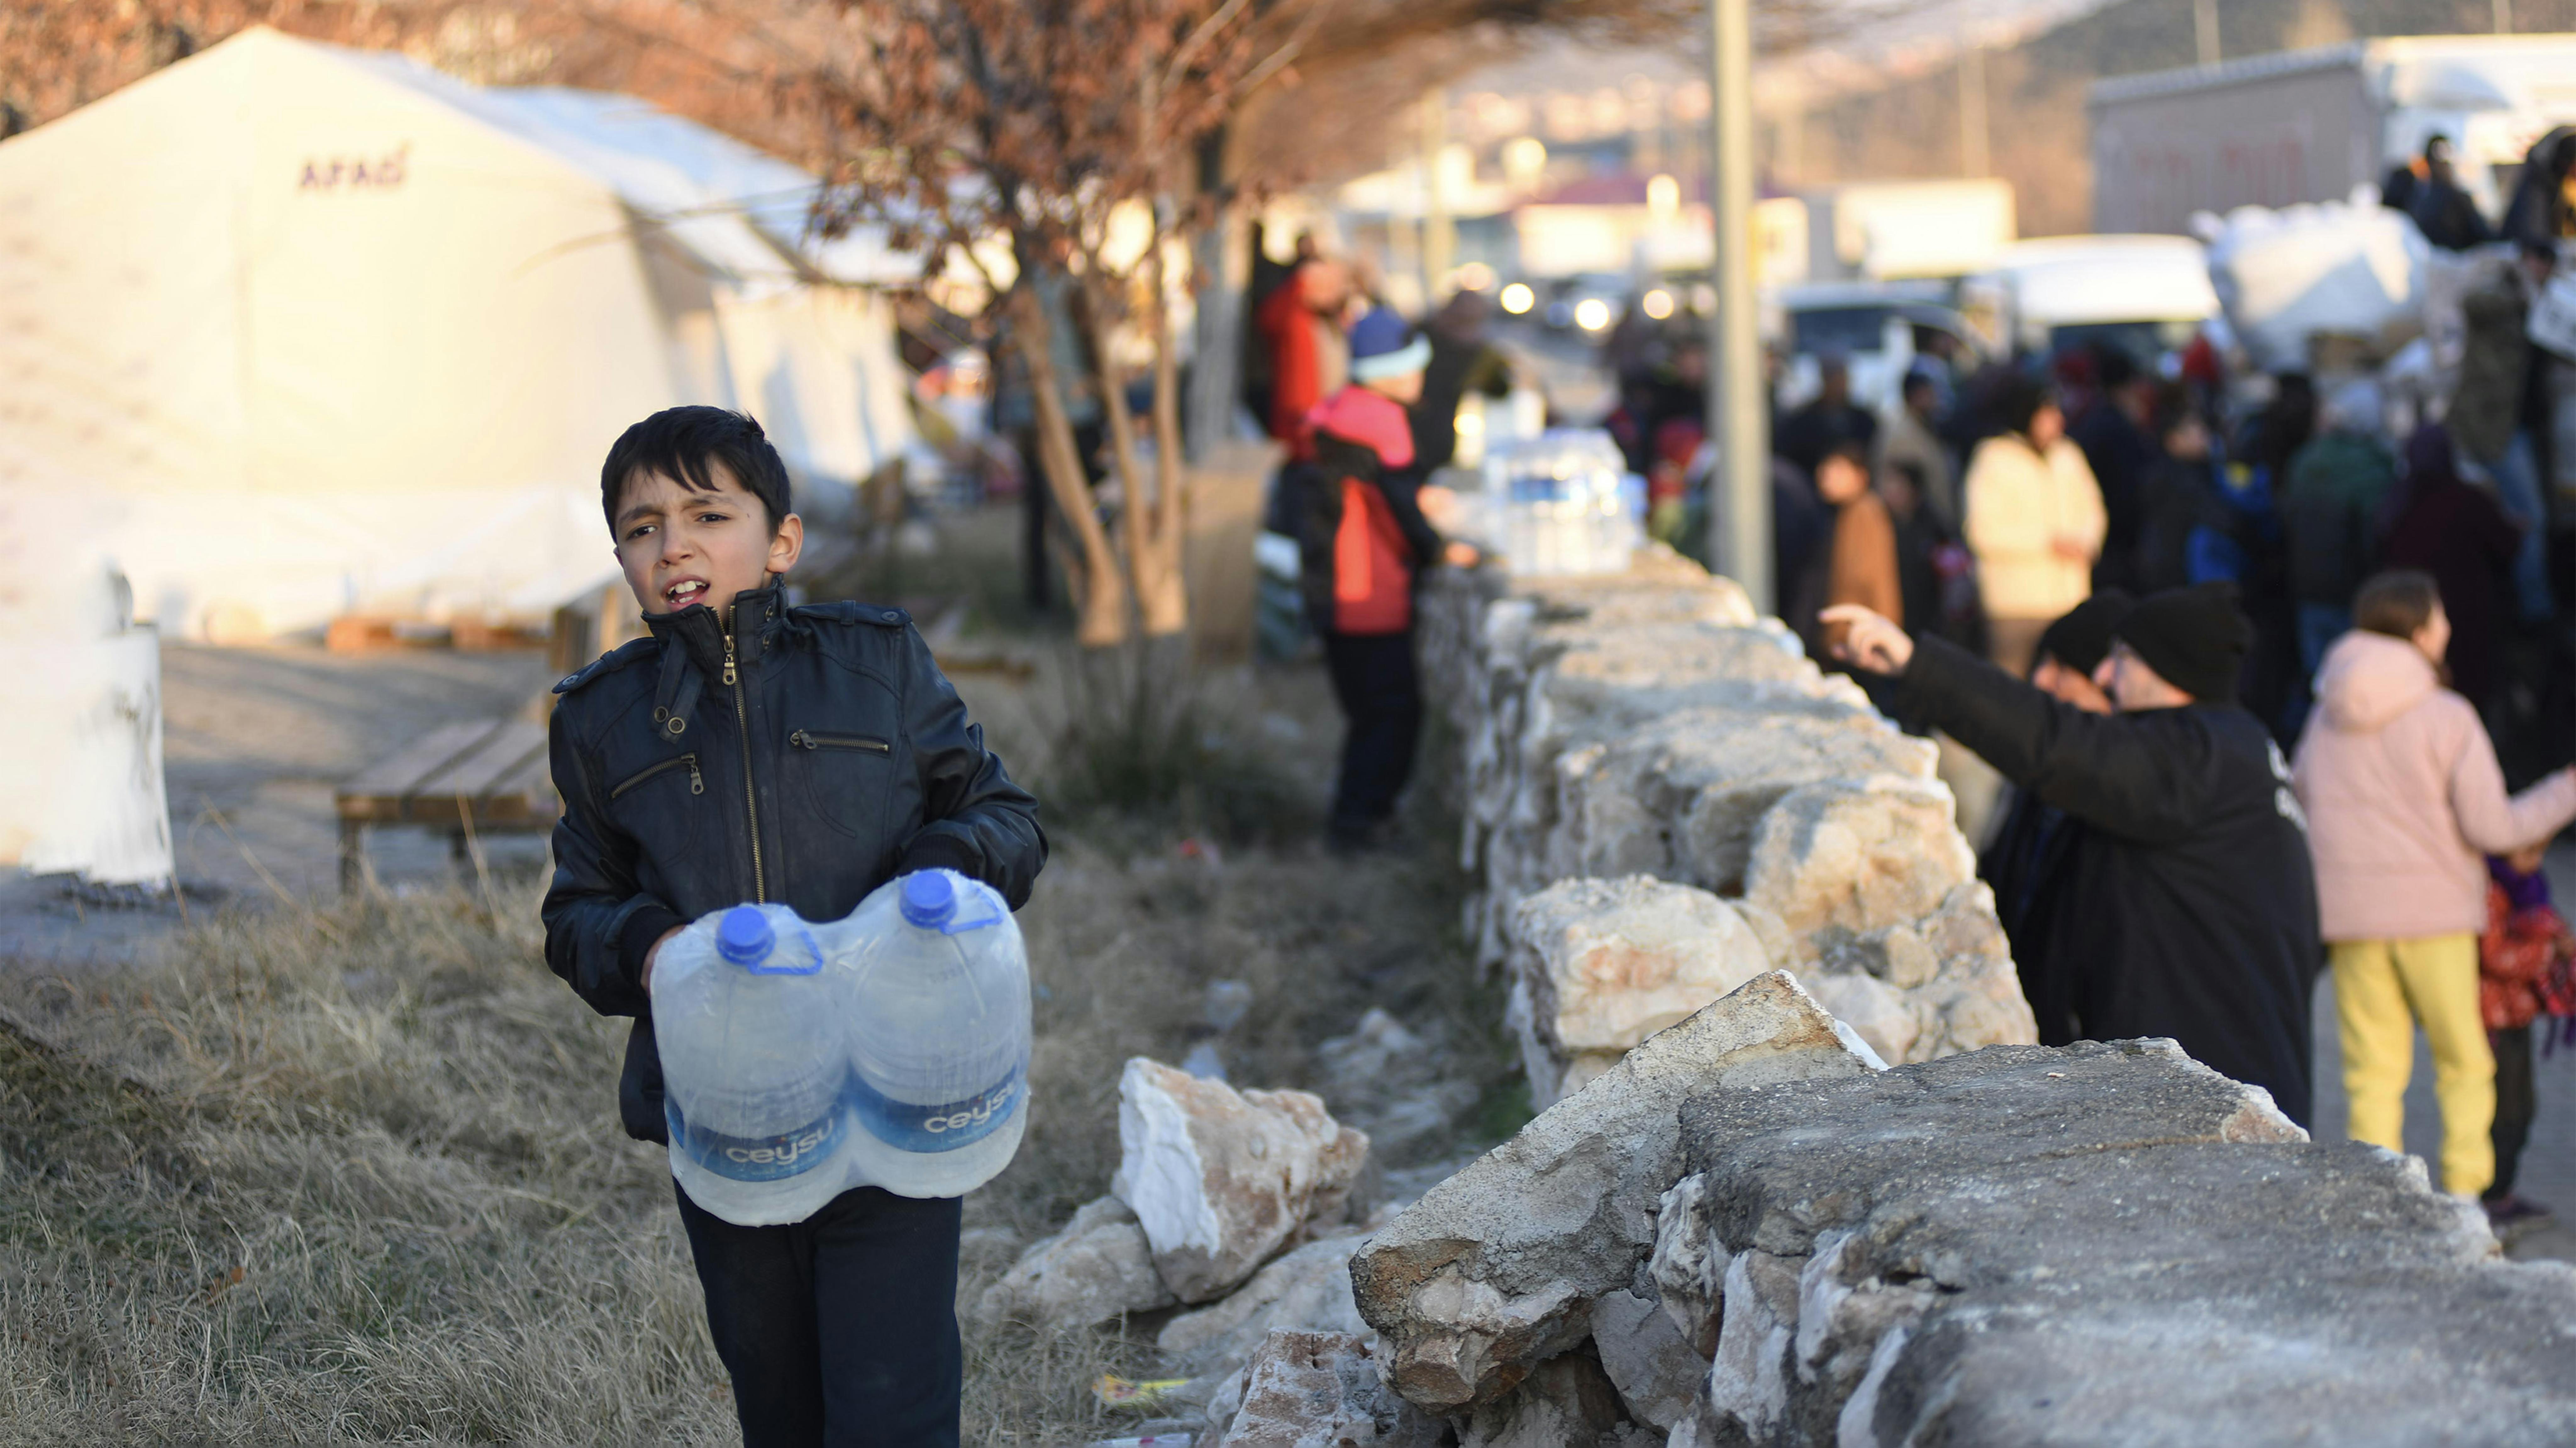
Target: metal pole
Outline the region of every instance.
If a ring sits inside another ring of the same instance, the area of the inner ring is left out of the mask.
[[[1988,115],[1983,47],[1963,38],[1959,62],[1959,104],[1961,135],[1961,175],[1971,178],[1982,178],[1990,173]]]
[[[1709,416],[1717,463],[1710,481],[1711,553],[1720,571],[1743,587],[1758,611],[1774,610],[1768,424],[1757,323],[1753,265],[1754,140],[1750,81],[1752,44],[1749,0],[1711,0],[1712,56],[1711,91],[1712,164],[1710,206],[1714,228],[1714,276],[1717,304],[1712,326]]]
[[[1425,309],[1436,307],[1441,299],[1441,290],[1454,266],[1456,232],[1442,184],[1441,155],[1447,144],[1445,91],[1434,87],[1422,101],[1422,137],[1421,156],[1425,206],[1422,219],[1421,256]]]
[[[2215,66],[2221,61],[2221,51],[2216,0],[2194,0],[2194,23],[2198,64],[2202,66]]]

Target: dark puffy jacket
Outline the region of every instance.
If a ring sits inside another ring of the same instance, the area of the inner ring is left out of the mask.
[[[740,902],[780,902],[817,921],[843,918],[870,892],[899,873],[944,866],[987,883],[1020,908],[1047,856],[1034,798],[1011,781],[903,612],[850,602],[788,609],[775,588],[740,594],[733,638],[707,606],[646,618],[651,631],[558,683],[549,759],[565,811],[553,835],[556,870],[542,908],[547,964],[600,1014],[635,1016],[618,1093],[621,1118],[630,1136],[665,1141],[662,1079],[640,967],[666,929]]]
[[[2197,1061],[2239,1081],[2266,1088],[2284,1114],[2305,1127],[2311,1108],[2310,997],[2322,956],[2314,879],[2304,816],[2291,790],[2289,770],[2262,723],[2243,707],[2204,704],[2104,717],[2080,711],[1937,639],[1919,640],[1902,681],[1911,709],[1967,746],[2038,803],[2064,811],[2066,836],[2034,898],[2016,904],[2021,935],[2041,942],[2042,965],[2066,995],[2043,990],[2051,1032],[2071,1009],[2073,1034],[2084,1040],[2172,1037]]]

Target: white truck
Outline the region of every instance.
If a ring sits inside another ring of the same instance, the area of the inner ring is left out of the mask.
[[[2382,38],[2103,80],[2090,88],[2095,229],[2101,232],[2186,234],[2194,213],[2345,199],[2416,155],[2432,133],[2450,137],[2461,181],[2491,220],[2498,218],[2528,149],[2551,127],[2576,121],[2576,33]]]
[[[2220,309],[2202,244],[2187,237],[2132,234],[2026,239],[2007,248],[1992,268],[1960,282],[1958,307],[1989,349],[2000,352],[2025,351],[2045,356],[2088,345],[2118,345],[2143,364],[2156,364],[2164,355],[2181,349]]]

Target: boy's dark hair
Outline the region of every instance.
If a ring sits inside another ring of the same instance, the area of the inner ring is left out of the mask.
[[[2427,624],[2440,601],[2438,586],[2431,574],[2415,570],[2393,570],[2376,575],[2365,582],[2356,594],[2353,610],[2356,629],[2407,640]]]
[[[603,511],[613,536],[623,488],[640,472],[660,473],[690,491],[712,492],[717,485],[708,463],[720,461],[737,482],[761,502],[773,533],[790,512],[790,483],[784,463],[756,420],[746,414],[709,406],[692,405],[664,409],[629,427],[612,446],[600,473]]]

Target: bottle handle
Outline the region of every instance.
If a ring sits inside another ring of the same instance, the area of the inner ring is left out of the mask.
[[[823,955],[818,941],[807,924],[800,919],[795,927],[803,939],[812,963],[802,966],[778,966],[763,964],[746,965],[742,968],[751,974],[774,976],[809,976],[819,973],[823,966]]]

